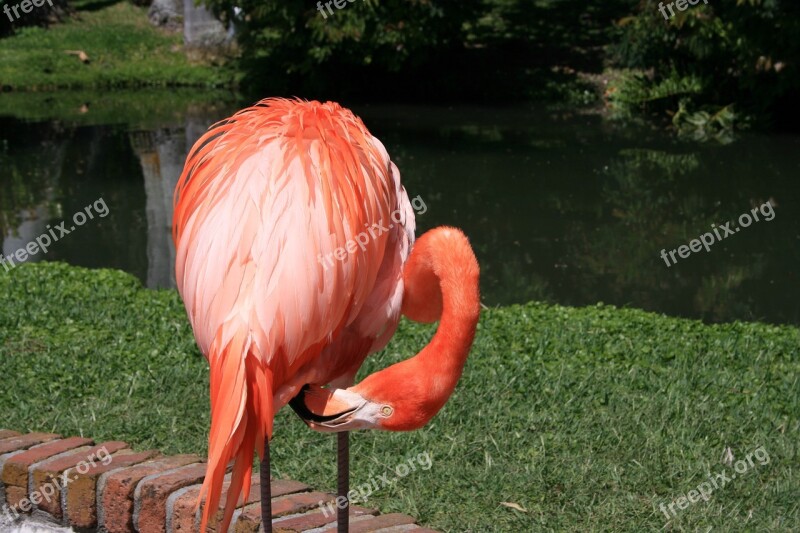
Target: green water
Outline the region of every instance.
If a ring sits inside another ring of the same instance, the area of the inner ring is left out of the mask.
[[[587,305],[602,302],[712,321],[748,320],[800,324],[800,217],[800,137],[744,135],[728,146],[681,141],[658,129],[605,122],[602,117],[534,105],[514,108],[394,106],[342,102],[360,114],[372,132],[382,140],[400,169],[409,195],[422,197],[428,210],[416,219],[420,232],[443,223],[462,227],[471,238],[481,264],[483,301],[490,306],[537,299],[571,305]],[[112,267],[131,272],[151,287],[172,286],[173,252],[170,239],[171,195],[188,148],[210,123],[253,101],[229,95],[170,91],[161,93],[0,94],[0,233],[4,255],[12,255],[52,227],[103,197],[109,215],[90,220],[28,260],[60,260],[87,267]],[[761,219],[702,250],[667,266],[659,253],[676,249],[730,221],[769,201],[775,206],[772,220]]]

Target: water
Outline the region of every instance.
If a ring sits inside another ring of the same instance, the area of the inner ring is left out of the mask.
[[[550,109],[539,105],[511,108],[376,106],[347,102],[383,142],[398,165],[410,195],[422,197],[428,210],[417,219],[420,231],[445,223],[462,227],[470,237],[481,264],[483,302],[491,307],[535,299],[577,306],[604,302],[710,321],[753,320],[800,325],[800,233],[799,206],[800,137],[747,135],[726,146],[676,140],[659,129],[607,123],[597,115]],[[3,254],[10,255],[66,219],[72,225],[72,216],[102,198],[109,208],[107,216],[90,219],[29,260],[60,260],[88,267],[114,267],[133,273],[148,287],[173,287],[173,251],[170,233],[172,192],[189,147],[208,125],[249,102],[232,96],[174,92],[142,93],[0,95],[0,230]],[[667,266],[659,253],[677,248],[769,201],[775,206],[772,220],[761,219],[698,252]]]

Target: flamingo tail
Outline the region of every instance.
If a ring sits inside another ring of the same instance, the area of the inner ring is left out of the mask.
[[[272,372],[253,351],[255,347],[250,344],[249,335],[243,329],[226,336],[224,325],[212,344],[209,355],[212,422],[210,432],[207,473],[198,500],[198,507],[205,498],[200,531],[204,533],[210,519],[214,517],[219,509],[225,475],[231,460],[233,464],[222,521],[217,531],[227,531],[238,502],[247,500],[249,496],[254,450],[263,458],[264,441],[272,436],[273,413]]]

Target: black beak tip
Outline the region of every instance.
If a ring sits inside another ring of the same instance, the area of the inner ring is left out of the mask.
[[[307,384],[302,387],[297,395],[289,401],[289,405],[302,420],[308,425],[312,422],[321,423],[331,421],[341,416],[341,414],[329,415],[327,416],[314,414],[306,405],[304,400],[306,391],[311,387]]]

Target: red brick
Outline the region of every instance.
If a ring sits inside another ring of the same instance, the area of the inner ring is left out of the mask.
[[[11,452],[27,449],[35,445],[50,441],[61,437],[60,435],[45,433],[31,433],[26,435],[13,436],[10,438],[0,440],[0,455]]]
[[[333,495],[319,492],[310,492],[289,495],[272,500],[272,516],[277,517],[289,514],[300,513],[313,508],[318,507],[321,500],[325,502],[329,501],[334,497]]]
[[[185,492],[173,502],[172,525],[173,531],[190,531],[196,520],[196,513],[195,509],[200,490],[200,485]],[[271,485],[272,495],[275,497],[302,491],[308,490],[308,485],[292,480],[272,480]],[[207,526],[207,533],[213,533],[217,532],[217,526],[224,516],[224,508],[228,493],[230,476],[226,476],[226,480],[223,484],[218,512],[210,517]],[[256,473],[251,478],[251,487],[247,501],[237,501],[236,509],[246,505],[260,501],[260,474]],[[204,497],[200,507],[201,513],[205,504]]]
[[[352,528],[353,523],[354,524],[359,522],[372,520],[375,517],[372,515],[362,515],[358,516],[350,516],[349,523]],[[318,531],[324,531],[327,533],[337,531],[336,523],[334,522],[331,524],[318,529]]]
[[[406,524],[394,526],[386,528],[382,528],[378,530],[370,530],[370,532],[381,533],[404,533],[412,531],[415,533],[419,533],[420,529],[417,525],[412,523],[413,524]]]
[[[20,435],[18,432],[11,430],[4,429],[0,429],[0,440],[8,438],[14,436],[16,436]]]
[[[180,468],[173,472],[161,474],[151,479],[143,480],[137,487],[135,493],[135,505],[138,510],[138,522],[133,525],[142,533],[164,533],[166,529],[166,514],[167,500],[172,493],[182,488],[202,482],[206,473],[207,464],[196,464]]]
[[[15,486],[7,487],[6,492],[6,503],[8,507],[17,511],[23,511],[20,508],[20,504],[23,500],[27,500],[28,493],[27,492],[27,488]],[[28,510],[22,512],[30,512],[30,508]]]
[[[66,490],[67,516],[69,524],[74,527],[92,529],[97,526],[97,499],[96,492],[98,479],[103,474],[111,470],[138,464],[159,454],[154,450],[137,453],[130,450],[123,450],[111,456],[111,460],[106,464],[98,460],[91,469],[82,474],[76,469],[69,469],[68,474],[73,481],[68,485]],[[103,460],[108,461],[104,456]]]
[[[259,533],[261,522],[261,509],[260,504],[252,504],[243,508],[243,509],[239,517],[233,525],[228,530],[232,529],[235,533]]]
[[[299,513],[319,506],[320,501],[327,502],[332,500],[336,497],[330,494],[318,492],[303,492],[305,493],[292,494],[272,500],[272,518],[290,514]],[[235,533],[256,533],[261,523],[261,507],[260,502],[244,507],[234,528]]]
[[[198,485],[180,496],[175,502],[173,508],[173,520],[172,525],[174,531],[190,531],[194,525],[196,513],[195,510],[201,487],[202,486]],[[218,512],[210,517],[207,526],[207,533],[216,532],[216,526],[222,518],[224,513],[224,506],[227,499],[227,494],[230,484],[230,475],[227,475],[223,483],[220,498],[220,503]],[[254,493],[253,486],[249,495],[247,503],[251,503],[258,498]],[[201,516],[205,506],[206,498],[204,497],[201,502],[197,516]],[[246,504],[239,501],[237,504],[237,508]]]
[[[197,485],[188,490],[173,501],[173,506],[171,522],[171,533],[184,532],[192,532],[194,528],[196,512],[196,504],[200,492],[201,486]]]
[[[385,533],[409,530],[408,526],[414,525],[415,520],[412,517],[401,514],[394,513],[392,514],[379,515],[375,517],[360,516],[350,520],[350,525],[349,529],[350,533],[370,533],[374,531],[385,531]],[[325,533],[331,533],[336,531],[336,523],[321,530]]]
[[[307,491],[309,487],[302,483],[292,480],[273,480],[271,482],[271,496],[273,498],[299,492]],[[251,488],[249,496],[246,502],[237,502],[237,509],[260,501],[260,492],[261,488],[260,479],[260,474],[256,473],[251,479]],[[212,533],[216,532],[216,526],[222,520],[224,513],[224,507],[227,497],[228,484],[224,484],[219,508],[216,514],[209,519],[208,527],[208,531]]]
[[[323,512],[315,511],[294,517],[282,519],[273,522],[273,529],[275,533],[285,533],[300,532],[324,526],[333,522],[337,519],[337,509],[334,505],[333,513],[329,512],[327,517]],[[349,514],[351,518],[368,515],[375,515],[378,510],[365,508],[357,506],[351,506],[349,510]]]
[[[272,498],[300,492],[308,491],[310,487],[300,482],[292,480],[272,480],[270,489]],[[260,479],[256,479],[253,484],[250,496],[247,503],[254,503],[260,501],[260,490],[261,488]]]
[[[35,463],[39,462],[64,452],[83,446],[90,445],[94,443],[91,439],[74,437],[66,439],[53,441],[28,450],[15,455],[7,460],[4,466],[2,474],[2,481],[8,486],[16,486],[27,488],[28,478],[28,468]]]
[[[109,533],[127,533],[133,530],[134,493],[137,485],[146,476],[195,463],[201,462],[202,458],[195,455],[177,455],[143,463],[117,472],[110,473],[105,480],[105,487],[100,498],[103,506],[104,521],[103,525]]]
[[[43,501],[38,505],[39,509],[48,512],[54,517],[60,520],[63,515],[61,507],[61,484],[65,482],[62,478],[61,474],[83,462],[87,462],[100,451],[104,448],[107,453],[113,453],[127,447],[127,443],[116,441],[111,441],[89,448],[79,448],[64,456],[48,460],[33,468],[32,472],[33,490],[42,493],[42,487],[51,483],[55,491],[54,496]]]
[[[354,523],[350,525],[349,533],[367,533],[395,526],[413,524],[417,521],[412,517],[406,515],[395,513],[380,515],[372,519]]]
[[[193,527],[195,520],[195,508],[200,490],[200,485],[182,494],[174,503],[172,523],[174,531],[184,530],[188,527]],[[226,475],[220,496],[220,501],[217,513],[209,518],[207,529],[208,533],[216,532],[216,527],[224,514],[224,508],[227,497],[230,484],[230,475]],[[251,488],[246,502],[238,501],[236,508],[258,501],[260,489],[259,476],[260,475],[256,474],[251,477]],[[201,512],[204,510],[206,498],[204,497],[199,508]]]

